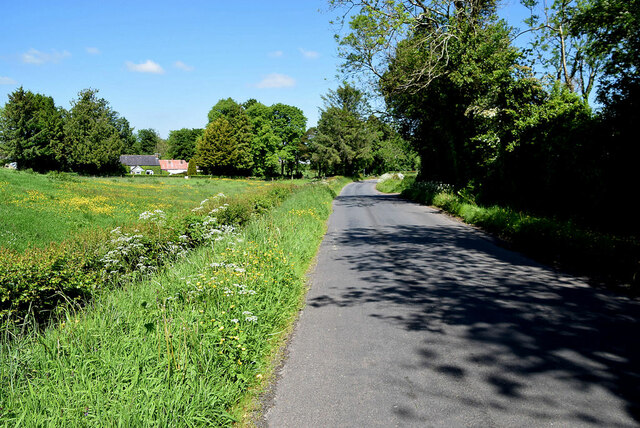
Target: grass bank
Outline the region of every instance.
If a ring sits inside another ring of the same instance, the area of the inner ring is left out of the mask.
[[[619,287],[634,294],[640,293],[640,238],[629,236],[615,236],[590,230],[573,222],[532,215],[500,206],[482,207],[449,186],[441,184],[415,182],[415,178],[409,177],[401,181],[395,180],[387,185],[407,198],[421,203],[438,207],[470,224],[476,225],[508,242],[517,249],[543,262],[548,263],[582,274],[591,275],[594,285],[605,285]]]
[[[10,218],[24,211],[37,216],[42,222],[25,225],[22,238],[27,239],[30,233],[52,238],[50,228],[67,236],[62,242],[50,242],[45,246],[34,246],[24,250],[0,246],[0,326],[6,323],[21,324],[46,321],[64,305],[82,305],[98,291],[149,275],[195,248],[216,239],[226,232],[277,205],[292,192],[296,184],[290,181],[274,182],[217,179],[200,181],[194,185],[188,180],[162,180],[108,179],[113,191],[104,186],[103,179],[90,179],[60,174],[47,176],[10,171],[5,177],[10,177],[4,210]],[[119,216],[110,216],[108,212],[96,213],[95,223],[91,229],[72,231],[73,218],[87,214],[84,210],[94,210],[94,205],[80,204],[79,213],[72,207],[65,213],[62,207],[74,200],[87,200],[92,191],[108,206],[117,202],[124,192],[129,194],[129,202],[136,201],[134,212],[119,212]],[[38,194],[33,203],[25,206],[15,203],[15,197]],[[163,210],[158,208],[142,212],[136,209],[162,207],[168,204],[169,209]],[[114,221],[117,226],[109,232],[104,226]],[[208,196],[198,202],[193,199],[203,194]],[[231,191],[226,196],[220,190]]]
[[[0,425],[51,426],[228,426],[240,418],[238,407],[254,387],[260,385],[269,371],[269,358],[300,306],[305,289],[305,274],[323,236],[333,197],[347,181],[339,180],[329,184],[309,185],[297,190],[279,206],[262,216],[251,219],[241,231],[227,234],[222,239],[193,251],[188,257],[149,279],[101,294],[85,309],[75,313],[68,310],[64,318],[41,333],[33,332],[18,338],[2,338],[0,348]]]

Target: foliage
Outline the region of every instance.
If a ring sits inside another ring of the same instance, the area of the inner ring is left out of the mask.
[[[148,128],[150,129],[141,129],[137,132],[135,145],[133,147],[133,154],[147,155],[151,155],[155,154],[158,146],[161,142],[161,139],[159,135],[156,130]]]
[[[265,176],[269,177],[277,176],[281,170],[278,152],[282,144],[281,140],[274,130],[274,125],[271,119],[272,113],[272,109],[252,99],[253,102],[247,103],[246,112],[251,121],[252,127],[252,133],[251,150],[253,162],[252,174],[256,176]]]
[[[549,4],[545,2],[541,7],[539,0],[521,0],[522,4],[530,9],[530,17],[525,20],[530,30],[534,32],[534,39],[532,43],[532,48],[536,55],[535,59],[547,73],[551,72],[549,76],[553,80],[561,81],[568,89],[577,93],[587,102],[601,70],[602,62],[602,56],[589,49],[592,39],[584,34],[579,34],[575,29],[577,23],[575,17],[576,11],[590,3],[590,0],[555,0]]]
[[[57,159],[71,170],[87,174],[100,174],[121,172],[122,167],[118,157],[124,152],[131,140],[131,131],[127,121],[119,116],[117,112],[113,110],[105,99],[97,97],[98,90],[87,89],[79,92],[78,99],[72,102],[72,107],[65,118],[64,129],[65,137],[63,146],[57,152]]]
[[[377,117],[372,115],[368,118],[367,123],[376,134],[372,147],[373,159],[367,171],[373,174],[378,174],[389,171],[417,170],[419,165],[419,159],[417,154],[411,145],[410,141],[402,137],[393,124],[381,120]]]
[[[195,129],[182,128],[182,129],[170,131],[167,142],[169,147],[168,150],[168,157],[171,159],[180,159],[184,160],[191,159],[195,156],[196,144],[197,139],[203,134],[204,130],[193,128]]]
[[[230,234],[224,239],[191,254],[187,260],[179,261],[152,279],[101,295],[96,304],[79,313],[72,312],[42,333],[0,342],[0,424],[15,425],[19,419],[27,426],[48,424],[67,426],[98,424],[131,426],[194,425],[230,426],[238,417],[237,404],[269,376],[269,358],[300,307],[305,281],[305,273],[324,233],[332,199],[344,181],[331,185],[310,185],[297,192],[269,215],[255,220],[240,234]]]
[[[42,172],[59,168],[59,164],[56,158],[56,153],[63,139],[63,112],[55,106],[53,99],[40,94],[35,94],[20,87],[9,95],[9,99],[0,115],[0,155],[17,163],[20,169],[31,169]]]
[[[325,105],[318,123],[317,130],[310,148],[312,160],[318,171],[319,175],[332,174],[352,175],[363,173],[373,160],[373,146],[378,135],[367,122],[365,116],[369,109],[364,93],[346,82],[336,90],[332,90],[323,98]]]
[[[230,98],[220,101],[209,111],[209,122],[203,134],[196,143],[196,156],[201,167],[210,173],[230,175],[242,175],[247,173],[252,166],[251,149],[251,123],[243,107]]]
[[[232,124],[224,117],[219,117],[207,125],[203,135],[198,139],[196,149],[198,165],[208,174],[230,175],[242,173],[249,169],[250,165],[250,154],[248,144],[243,144],[236,139],[237,133]]]
[[[581,2],[575,17],[572,32],[576,37],[586,37],[589,41],[587,48],[589,55],[603,58],[603,77],[599,92],[599,99],[606,106],[610,108],[633,94],[637,98],[638,94],[637,89],[640,84],[640,42],[637,36],[640,31],[640,0],[592,0],[588,2]]]
[[[534,216],[528,213],[497,205],[489,206],[481,206],[470,200],[464,191],[455,191],[453,186],[432,182],[416,182],[412,183],[402,192],[403,196],[422,203],[439,207],[471,224],[479,226],[514,244],[519,250],[524,251],[546,262],[561,262],[565,267],[578,268],[591,274],[602,275],[637,287],[638,270],[637,261],[640,256],[640,239],[631,237],[619,236],[597,232],[570,221],[563,221],[549,217]]]
[[[590,38],[589,51],[604,58],[603,75],[598,92],[598,99],[604,106],[595,134],[601,143],[599,165],[602,172],[600,179],[603,199],[623,200],[635,192],[639,184],[637,170],[637,162],[640,152],[637,142],[640,124],[640,41],[638,37],[640,30],[640,0],[593,0],[582,8],[577,15],[574,29],[578,34]],[[640,227],[635,221],[621,222],[616,215],[612,222],[622,228],[630,228],[636,235],[640,235]]]
[[[415,180],[415,175],[407,176],[401,173],[386,173],[380,176],[376,185],[376,189],[381,192],[386,193],[400,193],[411,186]]]
[[[196,160],[195,158],[191,158],[188,163],[187,175],[190,176],[195,176],[197,173],[197,169]]]
[[[300,148],[299,143],[306,130],[306,118],[301,110],[296,107],[280,103],[270,106],[270,121],[273,132],[279,141],[279,146],[277,152],[281,166],[281,175],[285,175],[286,171],[289,175],[293,175],[299,171],[300,161]]]

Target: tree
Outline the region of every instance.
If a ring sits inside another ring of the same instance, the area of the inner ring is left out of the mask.
[[[306,129],[306,118],[301,110],[296,107],[280,103],[271,106],[271,112],[270,117],[272,130],[279,140],[279,145],[277,153],[280,160],[281,168],[281,175],[285,175],[285,168],[291,176],[299,171],[299,160],[300,162],[299,145],[300,139],[303,135]]]
[[[325,105],[320,118],[311,148],[313,161],[322,172],[349,175],[361,173],[369,167],[373,157],[372,148],[377,135],[374,131],[361,116],[368,108],[363,92],[344,82],[336,91],[331,90],[323,98]]]
[[[599,164],[603,171],[601,179],[604,185],[602,200],[625,200],[630,194],[634,194],[640,184],[637,171],[637,161],[640,156],[640,146],[637,141],[640,130],[640,36],[640,0],[593,0],[581,7],[575,18],[574,31],[590,39],[589,51],[594,55],[601,55],[603,59],[603,74],[598,91],[598,98],[604,107],[600,119],[600,138],[602,146]],[[634,230],[640,234],[637,222],[632,221],[624,224],[627,230]],[[615,223],[621,224],[616,218]]]
[[[20,87],[9,95],[9,99],[0,115],[0,155],[18,163],[18,168],[23,169],[31,168],[41,172],[58,169],[60,166],[56,159],[56,150],[63,140],[63,124],[62,111],[55,106],[53,98],[27,91]]]
[[[231,128],[233,144],[236,145],[232,152],[227,152],[231,155],[230,159],[236,164],[228,165],[229,173],[245,174],[249,172],[252,166],[251,151],[251,142],[252,138],[251,129],[251,123],[243,107],[232,99],[228,98],[220,101],[212,107],[208,115],[210,124],[218,119],[223,118],[226,120]]]
[[[196,162],[195,158],[191,158],[188,163],[187,175],[190,176],[195,176],[197,173],[197,169]]]
[[[202,136],[197,140],[196,155],[198,164],[209,174],[229,175],[242,174],[246,174],[251,167],[251,161],[249,147],[247,144],[238,144],[237,135],[237,130],[233,127],[232,123],[222,116],[216,119],[207,125]]]
[[[64,128],[65,138],[64,145],[57,151],[58,161],[64,163],[70,170],[88,174],[101,174],[119,172],[122,168],[118,157],[124,152],[128,142],[132,140],[131,130],[127,121],[120,117],[118,113],[112,109],[106,100],[97,96],[98,90],[86,89],[78,93],[78,99],[71,102],[72,106],[65,118]]]
[[[140,129],[137,133],[136,138],[136,142],[134,146],[134,153],[144,155],[151,155],[156,153],[156,149],[161,140],[159,135],[156,130],[150,128],[148,129]]]
[[[399,171],[414,170],[418,165],[418,157],[408,141],[402,137],[392,124],[383,121],[372,115],[367,119],[368,125],[376,134],[372,148],[373,158],[369,169],[371,173],[378,174],[393,171]]]
[[[181,128],[183,129],[170,131],[169,136],[167,141],[168,145],[168,156],[172,159],[190,159],[194,157],[196,149],[196,141],[203,133],[205,129],[193,129]]]
[[[272,109],[257,101],[251,102],[246,111],[252,125],[252,133],[251,152],[253,163],[252,174],[258,176],[275,176],[279,174],[280,170],[280,163],[278,154],[278,150],[281,144],[281,140],[274,131],[271,119],[272,113]],[[249,104],[249,101],[244,104]]]
[[[532,43],[533,50],[537,53],[537,61],[544,70],[551,70],[551,78],[560,81],[570,90],[580,94],[587,102],[595,84],[601,68],[602,56],[588,49],[591,42],[591,36],[584,34],[580,34],[572,28],[575,24],[575,14],[578,9],[588,4],[590,0],[555,0],[549,4],[545,1],[541,7],[538,0],[521,0],[522,4],[530,9],[530,17],[524,21],[534,33],[535,37]]]

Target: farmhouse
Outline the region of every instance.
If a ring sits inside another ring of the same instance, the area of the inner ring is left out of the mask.
[[[130,173],[135,175],[146,174],[152,175],[154,173],[152,167],[156,167],[160,166],[159,160],[157,155],[120,155],[120,162],[129,168]]]
[[[188,163],[184,160],[158,160],[162,171],[166,171],[171,175],[183,173],[186,173],[188,169]]]

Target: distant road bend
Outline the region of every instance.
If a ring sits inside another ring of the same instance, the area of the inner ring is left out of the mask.
[[[496,245],[482,234],[430,208],[376,192],[372,181],[349,184],[335,201],[327,235],[321,247],[306,305],[289,345],[287,357],[260,424],[277,427],[640,427],[640,302],[590,288],[576,278],[557,272]]]

